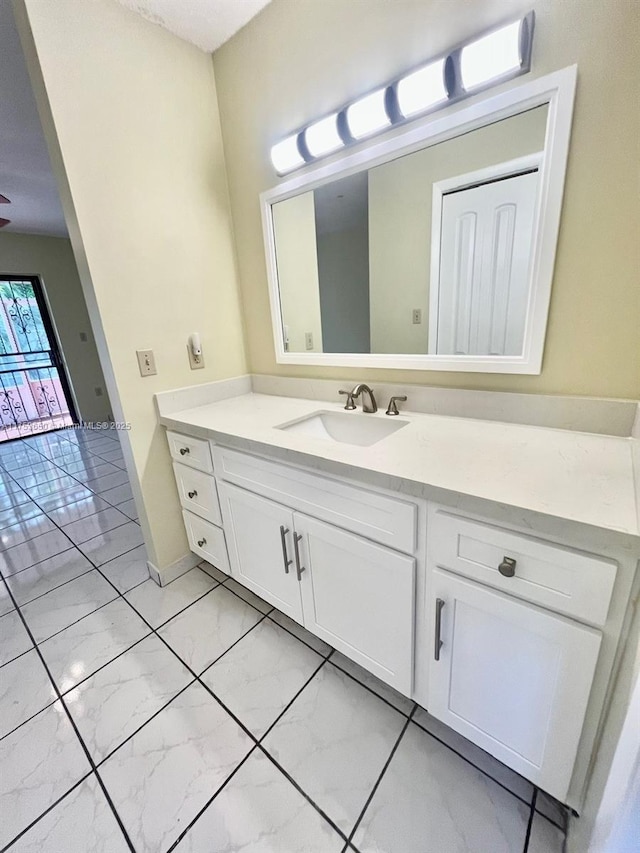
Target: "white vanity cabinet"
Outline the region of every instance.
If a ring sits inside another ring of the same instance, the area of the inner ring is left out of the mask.
[[[416,539],[416,506],[381,494],[223,448],[214,449],[217,473],[252,489],[219,480],[218,486],[232,572],[235,578],[334,647],[407,696],[413,689],[413,636],[415,617],[416,558],[411,554],[403,554],[359,534],[362,527],[382,540],[398,540],[414,550]],[[299,510],[314,508],[317,518]],[[264,495],[278,494],[280,502]],[[340,520],[341,526],[322,519]]]

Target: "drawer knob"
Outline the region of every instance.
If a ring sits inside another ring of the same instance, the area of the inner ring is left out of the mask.
[[[503,561],[499,564],[498,569],[501,575],[505,577],[512,577],[515,575],[516,561],[515,559],[504,556]]]
[[[202,539],[198,540],[197,539],[197,543],[198,547],[202,548],[203,547],[206,545],[207,540],[203,537]]]
[[[193,500],[196,496],[197,498],[198,493],[196,490],[192,490],[187,493],[189,498]]]
[[[187,447],[183,447],[179,449],[180,456],[181,455],[183,456],[190,453],[190,449]]]

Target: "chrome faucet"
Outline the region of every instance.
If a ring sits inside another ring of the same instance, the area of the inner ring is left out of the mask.
[[[375,413],[377,410],[377,404],[372,389],[367,385],[363,383],[359,383],[354,387],[350,393],[351,398],[354,399],[363,394],[362,403],[362,411],[365,413]],[[368,395],[368,400],[364,395]]]

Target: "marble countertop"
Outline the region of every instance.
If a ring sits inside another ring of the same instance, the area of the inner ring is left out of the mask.
[[[257,452],[268,452],[269,446],[292,452],[291,461],[304,462],[304,457],[337,463],[432,488],[465,495],[629,535],[640,536],[640,522],[634,478],[634,447],[638,440],[533,426],[402,411],[398,420],[406,420],[408,425],[369,447],[356,446],[278,429],[278,425],[299,419],[318,411],[343,411],[343,405],[312,400],[250,393],[161,416],[159,421],[169,428],[218,441],[238,439],[257,443]],[[383,411],[365,415],[358,411],[345,415],[390,420]]]

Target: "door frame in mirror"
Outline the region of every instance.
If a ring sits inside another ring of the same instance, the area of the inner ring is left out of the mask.
[[[404,126],[397,133],[390,132],[328,161],[309,166],[261,194],[260,198],[276,361],[281,364],[523,374],[537,374],[541,372],[570,138],[578,66],[574,65],[545,76],[514,85],[502,92],[444,112]],[[284,351],[284,331],[278,283],[275,238],[271,208],[273,204],[319,187],[334,179],[345,177],[509,117],[546,104],[548,109],[543,161],[540,173],[540,190],[527,319],[525,326],[523,351],[520,356],[466,356],[423,354],[329,353]]]

